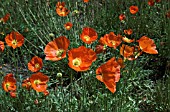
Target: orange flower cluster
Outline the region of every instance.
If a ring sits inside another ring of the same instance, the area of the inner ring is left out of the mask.
[[[134,15],[135,14],[139,11],[139,10],[138,6],[135,6],[133,5],[129,7],[129,9],[130,13]],[[126,15],[124,14],[120,14],[119,16],[119,20],[124,23],[125,21],[124,20],[126,19]],[[135,18],[135,17],[134,16],[134,18]],[[126,33],[126,30],[125,31]]]
[[[118,82],[120,78],[120,68],[124,68],[125,66],[122,62],[126,59],[130,60],[134,60],[138,58],[142,53],[143,52],[151,54],[158,54],[158,52],[156,49],[156,45],[155,45],[153,40],[145,36],[143,36],[137,41],[139,44],[139,46],[131,46],[123,44],[122,45],[120,48],[120,56],[121,54],[124,58],[124,60],[121,58],[119,58],[116,62],[116,59],[114,57],[112,58],[104,64],[99,67],[96,71],[97,76],[95,77],[99,80],[104,83],[109,90],[113,93],[116,91],[116,82]],[[102,52],[105,51],[107,46],[115,49],[121,44],[122,40],[125,42],[130,43],[134,42],[136,40],[132,39],[129,39],[118,34],[119,35],[115,35],[113,32],[109,32],[111,33],[104,35],[104,37],[101,37],[99,41],[99,45],[96,46],[96,50],[95,51],[97,54]],[[129,35],[133,32],[131,28],[126,31],[127,30],[123,31]]]
[[[109,60],[100,66],[96,70],[96,77],[99,81],[103,82],[108,89],[113,93],[116,91],[116,84],[120,79],[120,69],[125,67],[124,60],[134,60],[138,58],[143,52],[151,54],[158,54],[158,51],[156,50],[156,46],[153,40],[146,36],[143,36],[138,40],[128,38],[131,37],[133,33],[133,29],[125,29],[124,32],[125,37],[120,34],[116,34],[113,32],[106,34],[98,40],[99,44],[96,47],[95,51],[92,49],[84,46],[80,46],[77,48],[73,48],[69,49],[70,40],[64,36],[60,36],[49,42],[45,47],[44,52],[46,60],[57,61],[64,59],[68,56],[68,66],[72,69],[78,72],[83,72],[89,70],[94,61],[97,59],[97,54],[101,53],[106,51],[107,47],[109,47],[108,49],[120,49],[120,55],[124,58],[117,58],[113,57]],[[38,72],[33,74],[22,82],[22,86],[28,90],[33,89],[38,92],[43,92],[46,97],[50,93],[47,89],[47,82],[49,81],[49,77],[38,71],[42,69],[43,65],[43,61],[39,56],[34,56],[28,63],[28,69],[33,72]],[[15,49],[22,46],[24,42],[24,36],[18,32],[13,31],[5,37],[5,41],[7,45]],[[10,93],[11,97],[16,97],[16,81],[13,74],[7,74],[4,78],[2,84],[3,90]],[[88,27],[83,27],[82,32],[80,35],[80,39],[86,44],[91,44],[98,39],[98,35],[94,28]],[[65,7],[65,2],[58,2],[56,5],[56,12],[58,15],[63,17],[68,15],[70,11]],[[129,10],[131,14],[136,14],[139,10],[138,6],[129,6]],[[71,22],[67,22],[64,26],[66,30],[70,30],[73,25]],[[10,15],[9,13],[0,19],[5,23],[9,19]],[[4,42],[0,41],[0,52],[3,52],[5,48]],[[136,46],[129,46],[124,43],[131,43],[136,41],[140,45]],[[119,18],[123,23],[126,18],[125,14],[120,14]],[[148,4],[153,5],[154,0],[149,0]],[[84,0],[84,2],[89,2],[89,0]],[[160,2],[160,0],[156,0],[156,2]],[[54,35],[51,36],[54,37]]]
[[[65,2],[58,2],[56,5],[56,12],[58,15],[63,17],[68,15],[70,11],[65,7]]]
[[[16,80],[13,75],[14,74],[9,73],[11,74],[7,74],[3,79],[2,84],[2,88],[5,90],[3,91],[10,92],[10,96],[14,98],[16,97]]]

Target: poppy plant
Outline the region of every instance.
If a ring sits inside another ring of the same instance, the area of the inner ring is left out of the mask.
[[[72,28],[73,24],[70,22],[66,22],[68,23],[64,24],[64,26],[66,30],[70,30]]]
[[[133,46],[133,47],[123,44],[122,45],[120,49],[120,54],[126,59],[130,60],[134,60],[139,56],[143,53],[141,52],[140,51],[140,50],[138,46]]]
[[[96,31],[92,28],[88,27],[84,27],[81,35],[80,34],[80,39],[81,37],[82,41],[88,44],[90,44],[97,39],[98,36]]]
[[[96,54],[92,49],[88,48],[84,47],[86,46],[81,46],[77,48],[74,48],[68,51],[68,56],[69,64],[68,62],[69,67],[75,70],[76,71],[85,71],[89,70],[90,67],[92,63],[93,62],[95,61],[97,57],[96,58]]]
[[[3,52],[5,48],[4,43],[5,42],[0,41],[0,52]]]
[[[120,22],[121,21],[125,19],[127,17],[123,14],[120,14],[119,17]]]
[[[16,80],[13,75],[14,74],[9,73],[11,74],[7,74],[3,79],[2,84],[2,88],[7,92],[12,92],[16,91]]]
[[[128,30],[124,30],[124,33],[128,35],[130,35],[134,32],[133,31],[132,29],[126,29]]]
[[[65,7],[65,2],[58,2],[56,5],[56,12],[58,15],[63,17],[68,15],[70,11]]]
[[[130,8],[129,9],[131,14],[136,14],[137,13],[139,9],[138,10],[138,6],[130,6]]]
[[[5,40],[8,46],[10,46],[14,49],[18,47],[21,47],[23,45],[24,41],[24,37],[19,33],[15,31],[13,31],[5,37]]]
[[[47,87],[47,84],[46,84],[49,80],[48,76],[47,76],[40,72],[33,74],[30,76],[30,80],[32,88],[38,92],[42,92],[46,91]]]
[[[4,17],[0,19],[0,22],[3,21],[3,23],[6,23],[8,20],[10,16],[10,14],[8,12]]]
[[[25,89],[30,90],[32,88],[31,83],[29,78],[28,78],[22,81],[22,87],[27,88]]]
[[[135,47],[133,47],[123,44],[120,49],[120,53],[123,57],[124,55],[124,58],[129,60],[133,60],[134,58]]]
[[[13,91],[11,93],[10,91],[10,95],[12,98],[16,98],[16,93],[17,92]]]
[[[42,68],[43,64],[43,63],[42,59],[36,56],[34,56],[28,63],[28,69],[33,72],[37,72],[38,71]]]
[[[156,50],[156,46],[153,40],[146,36],[142,36],[138,41],[139,42],[139,46],[142,51],[146,53],[153,54],[158,54],[158,51]]]
[[[121,44],[122,40],[121,41],[122,36],[120,34],[116,35],[115,36],[114,32],[110,32],[109,34],[104,35],[104,37],[101,37],[99,41],[105,45],[110,46],[108,47],[113,47],[115,50],[117,47],[118,46]]]
[[[45,48],[44,52],[46,56],[45,59],[48,60],[57,61],[62,59],[66,57],[66,52],[70,44],[69,38],[68,40],[65,36],[61,36],[57,38],[47,44]]]
[[[116,91],[116,81],[117,83],[120,79],[120,66],[119,64],[114,57],[112,58],[104,64],[103,64],[99,67],[96,69],[96,75],[97,73],[96,77],[99,81],[103,82],[108,89],[113,93]]]
[[[153,6],[154,6],[154,2],[155,4],[154,0],[148,0],[148,5]]]

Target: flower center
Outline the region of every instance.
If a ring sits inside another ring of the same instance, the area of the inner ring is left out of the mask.
[[[116,45],[116,42],[115,41],[111,41],[112,45]]]
[[[61,9],[64,7],[61,5],[58,7]]]
[[[84,38],[87,42],[88,41],[90,40],[90,37],[87,35],[85,35]]]
[[[10,83],[6,83],[6,86],[7,90],[10,85]]]
[[[17,40],[15,38],[12,42],[12,44],[16,46],[17,44]]]
[[[38,85],[39,84],[42,82],[39,80],[34,80],[34,84]]]
[[[61,57],[64,52],[64,50],[62,49],[60,49],[56,51],[56,56],[60,58],[61,58]]]
[[[36,63],[35,66],[35,68],[39,68],[40,67],[39,63]]]
[[[81,63],[81,59],[77,58],[75,58],[72,62],[73,62],[73,64],[75,67],[79,67],[82,62]]]
[[[60,13],[61,15],[65,15],[66,13],[66,11],[61,11]]]
[[[66,26],[66,29],[70,29],[70,26]]]

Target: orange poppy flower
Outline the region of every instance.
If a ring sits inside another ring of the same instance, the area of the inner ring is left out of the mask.
[[[66,9],[68,8],[62,7],[64,8],[56,8],[56,13],[60,16],[64,17],[68,15],[70,11],[71,10]]]
[[[84,27],[81,35],[80,34],[80,39],[81,37],[82,41],[88,44],[90,44],[97,39],[98,36],[96,31],[92,28],[88,27]]]
[[[13,75],[14,74],[7,74],[4,78],[2,84],[2,88],[7,92],[16,91],[16,80]]]
[[[130,35],[134,32],[133,31],[132,29],[126,29],[128,30],[124,30],[124,33],[128,35]]]
[[[134,60],[138,58],[142,53],[140,50],[141,49],[137,46],[133,46],[133,47],[123,44],[120,49],[120,53],[123,57],[124,55],[124,58],[130,60]]]
[[[89,2],[89,0],[84,0],[85,3]]]
[[[124,20],[126,17],[124,14],[120,14],[119,17],[120,21]]]
[[[5,48],[4,43],[5,42],[0,41],[0,52],[3,52]]]
[[[56,7],[57,8],[63,9],[61,8],[65,7],[65,2],[57,2]]]
[[[109,34],[105,34],[103,38],[102,36],[99,40],[99,44],[105,46],[103,45],[107,46],[108,43],[107,42],[108,38],[107,40]]]
[[[100,42],[103,43],[108,46],[110,47],[114,47],[112,48],[116,49],[116,47],[120,45],[122,41],[121,39],[122,37],[120,34],[116,35],[115,36],[114,32],[110,32],[109,34],[104,35],[104,37],[100,40],[104,42]]]
[[[123,57],[124,55],[125,60],[127,58],[129,60],[133,60],[134,58],[135,47],[131,47],[127,45],[123,44],[120,49],[120,53]]]
[[[13,98],[16,98],[16,92],[15,91],[13,92],[14,91],[10,92],[10,96]]]
[[[28,69],[33,72],[37,72],[38,71],[42,68],[43,64],[43,63],[42,59],[36,56],[34,56],[30,61],[28,64]]]
[[[20,33],[13,31],[5,37],[5,40],[8,46],[10,46],[14,49],[18,47],[21,47],[22,46],[24,42],[24,38]]]
[[[136,14],[137,13],[139,9],[138,10],[138,6],[130,6],[130,8],[129,9],[131,14]]]
[[[155,2],[153,1],[155,0],[148,0],[148,5],[153,6]]]
[[[10,14],[8,12],[4,17],[0,19],[0,22],[3,21],[3,23],[6,23],[8,20],[10,16]]]
[[[147,37],[148,36],[143,36],[137,41],[139,42],[139,46],[142,51],[146,53],[153,54],[158,54],[158,51],[156,50],[156,46],[153,40]]]
[[[48,60],[57,61],[62,59],[66,57],[66,52],[69,46],[70,42],[65,36],[61,36],[57,38],[47,44],[45,48],[44,52],[46,56],[45,59]]]
[[[47,90],[46,90],[42,93],[44,93],[44,96],[48,96],[49,95],[49,91]]]
[[[122,37],[122,40],[127,43],[131,43],[135,41],[135,39],[129,39],[126,37]]]
[[[32,88],[31,83],[29,78],[28,78],[22,81],[22,87],[27,88],[25,89],[30,90]]]
[[[96,77],[99,81],[103,82],[109,90],[113,93],[116,91],[116,82],[118,82],[120,78],[120,67],[119,63],[114,59],[116,58],[112,58],[104,64],[97,68],[96,73],[97,74]]]
[[[92,63],[93,62],[95,61],[97,57],[96,58],[96,54],[92,49],[84,47],[85,46],[80,46],[80,47],[69,50],[68,54],[68,58],[69,62],[68,64],[70,68],[74,69],[76,71],[85,71],[89,70],[90,67]]]
[[[70,30],[72,28],[73,24],[70,22],[66,22],[68,23],[64,24],[64,26],[66,30]]]
[[[32,88],[38,92],[42,92],[46,91],[47,87],[47,84],[46,84],[49,80],[48,76],[47,76],[40,72],[34,74],[32,74],[30,78],[30,83],[31,81]]]

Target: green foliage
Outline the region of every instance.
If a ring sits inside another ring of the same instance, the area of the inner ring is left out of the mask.
[[[65,0],[66,6],[70,11],[69,15],[65,17],[58,16],[55,11],[56,0],[49,0],[43,1],[39,0],[35,1],[31,0],[17,0],[13,1],[9,0],[4,0],[0,5],[0,17],[2,17],[7,13],[11,14],[10,18],[6,24],[1,23],[0,28],[0,32],[5,33],[0,35],[0,41],[5,41],[4,37],[12,31],[18,31],[26,38],[23,46],[14,50],[6,44],[4,52],[0,52],[0,83],[7,73],[13,73],[17,80],[17,97],[13,98],[0,87],[0,110],[3,112],[37,111],[38,112],[75,112],[79,111],[86,112],[151,112],[163,112],[170,111],[168,107],[170,104],[170,89],[169,62],[166,60],[169,60],[168,36],[170,35],[169,30],[169,20],[164,16],[169,7],[166,0],[162,0],[160,3],[156,3],[153,7],[148,5],[147,1],[139,0],[129,0],[128,2],[124,0],[115,0],[114,2],[111,0],[91,0],[87,3],[84,3],[83,0]],[[94,28],[98,34],[98,39],[111,31],[115,33],[124,35],[123,30],[125,29],[132,28],[134,33],[127,38],[129,38],[137,40],[144,35],[146,35],[154,40],[159,54],[157,55],[142,54],[137,60],[125,62],[126,67],[121,70],[121,78],[117,85],[116,92],[113,94],[106,88],[104,84],[97,80],[95,70],[102,64],[112,57],[120,58],[119,50],[108,49],[107,53],[98,54],[98,60],[96,60],[88,71],[81,73],[73,71],[68,65],[67,56],[65,59],[55,62],[45,60],[44,49],[47,43],[60,36],[65,36],[71,41],[69,49],[78,47],[84,45],[94,50],[97,43],[96,41],[90,45],[86,45],[81,41],[80,36],[83,27],[88,26]],[[44,63],[43,67],[40,71],[49,76],[50,80],[48,84],[49,95],[45,97],[42,93],[38,93],[32,90],[28,91],[21,87],[21,81],[34,73],[28,70],[27,64],[33,56],[38,56],[42,58]],[[139,8],[139,12],[135,16],[135,20],[129,12],[129,7],[136,4]],[[69,31],[65,31],[64,24],[69,21],[73,23],[73,28]],[[123,12],[127,18],[125,22],[120,22],[119,17]],[[56,73],[62,73],[62,77],[58,77]],[[161,73],[162,68],[167,68]],[[76,9],[79,13],[74,13]],[[36,98],[38,102],[36,105]]]

